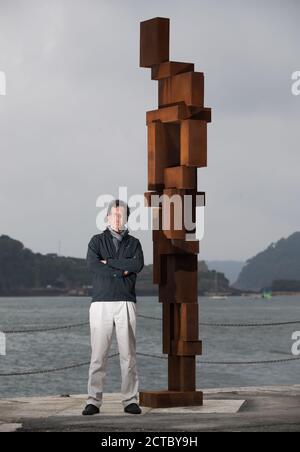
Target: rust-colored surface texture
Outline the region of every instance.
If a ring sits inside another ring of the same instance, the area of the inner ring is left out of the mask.
[[[163,322],[162,323],[163,353],[168,355],[168,389],[159,391],[140,391],[139,397],[140,405],[156,408],[198,405],[203,405],[203,393],[196,390],[196,356],[202,354],[202,343],[199,339],[198,284],[198,263],[199,243],[195,236],[196,206],[205,205],[205,193],[197,191],[197,168],[207,166],[207,123],[211,121],[211,109],[204,106],[204,73],[194,71],[194,64],[169,60],[170,19],[157,17],[140,23],[140,67],[151,69],[151,79],[158,83],[158,109],[146,112],[146,122],[148,138],[148,191],[144,194],[146,206],[152,209],[153,268],[153,283],[159,285],[159,301],[162,305]],[[171,201],[173,194],[180,198],[182,208],[178,208]],[[165,223],[163,219],[166,213],[170,221]]]

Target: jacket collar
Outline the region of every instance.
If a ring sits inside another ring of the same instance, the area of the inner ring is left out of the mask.
[[[106,229],[110,232],[110,234],[114,237],[119,241],[122,241],[123,238],[128,235],[129,232],[128,227],[125,226],[121,232],[119,234],[117,231],[113,230],[111,226],[108,224]]]
[[[126,241],[131,237],[130,234],[128,227],[126,231],[126,232],[123,237],[121,241],[121,243]],[[103,232],[107,237],[112,239],[113,237],[113,236],[108,227],[106,227],[106,228]]]
[[[120,242],[120,247],[119,245],[117,252],[113,243],[113,236],[110,231],[108,227],[104,230],[104,233],[108,239],[109,241],[112,254],[112,256],[117,257],[119,256],[119,254],[125,245],[127,241],[131,237],[129,233],[129,231],[127,228],[127,232],[124,236]]]

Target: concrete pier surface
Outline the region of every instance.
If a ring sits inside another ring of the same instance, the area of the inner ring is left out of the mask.
[[[0,432],[77,432],[81,431],[90,432],[181,432],[206,431],[255,432],[296,432],[300,431],[300,385],[280,386],[258,387],[211,389],[204,391],[204,405],[200,407],[190,407],[155,409],[142,407],[142,414],[136,415],[124,413],[119,393],[104,393],[103,398],[103,404],[99,415],[82,417],[81,412],[85,405],[86,395],[54,396],[0,399]]]

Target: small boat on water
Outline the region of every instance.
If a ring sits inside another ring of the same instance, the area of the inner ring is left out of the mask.
[[[211,296],[208,298],[213,299],[226,299],[229,297],[225,295],[213,295],[215,296]]]
[[[262,295],[261,293],[261,297],[267,299],[271,299],[273,297],[272,292],[273,291],[263,290]]]

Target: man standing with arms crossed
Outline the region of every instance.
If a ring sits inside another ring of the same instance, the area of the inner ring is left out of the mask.
[[[140,414],[141,410],[138,404],[138,377],[136,361],[136,298],[135,287],[137,275],[144,267],[144,258],[140,240],[130,235],[126,225],[130,211],[128,205],[120,200],[114,200],[108,205],[107,216],[108,227],[101,233],[93,236],[88,245],[87,260],[87,265],[93,276],[93,292],[89,315],[90,320],[91,342],[92,350],[88,386],[88,397],[86,406],[82,413],[84,415],[91,415],[99,413],[102,404],[103,386],[106,374],[106,366],[114,329],[116,326],[116,335],[119,349],[122,378],[122,384],[121,389],[124,412],[134,414]]]

